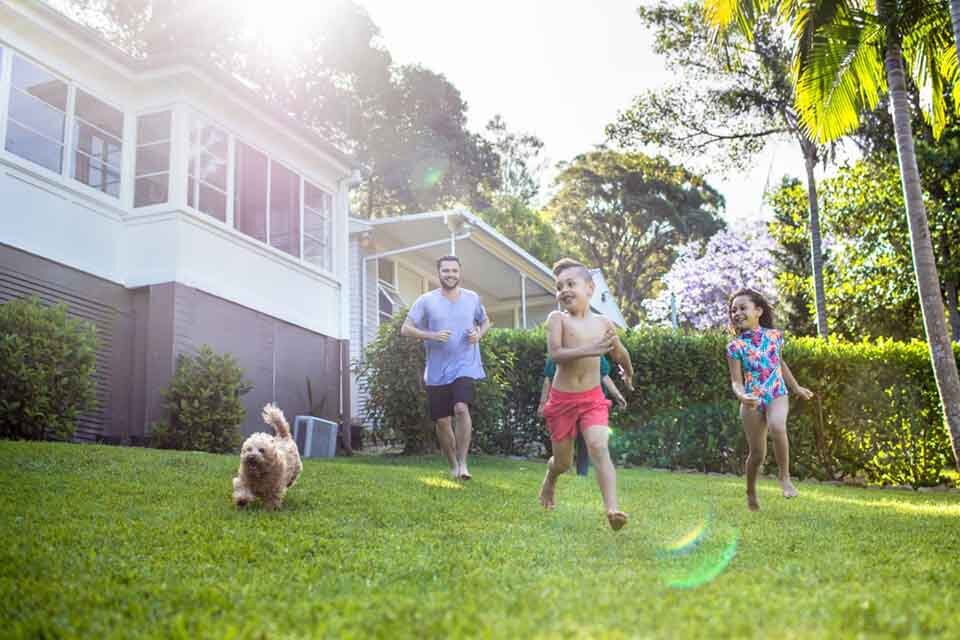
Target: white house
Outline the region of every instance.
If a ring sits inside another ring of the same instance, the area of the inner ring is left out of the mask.
[[[0,0],[0,301],[31,294],[67,303],[72,313],[95,321],[99,332],[98,410],[82,419],[80,438],[142,436],[150,423],[161,418],[161,394],[179,356],[205,344],[234,355],[255,387],[244,399],[248,415],[243,431],[260,430],[258,407],[274,399],[290,414],[306,411],[306,377],[324,400],[326,417],[349,416],[350,290],[347,199],[353,164],[317,134],[266,103],[242,82],[203,61],[184,56],[136,60],[37,0]]]

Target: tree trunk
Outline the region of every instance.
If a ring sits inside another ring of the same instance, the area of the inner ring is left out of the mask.
[[[922,192],[910,121],[911,116],[904,71],[903,56],[900,44],[891,38],[886,42],[885,65],[903,190],[910,233],[912,253],[926,336],[931,355],[935,378],[957,466],[960,470],[960,378],[946,326],[945,312]]]
[[[801,140],[805,162],[808,198],[810,235],[811,259],[812,272],[814,285],[817,331],[819,337],[827,339],[828,333],[825,293],[823,277],[823,264],[819,216],[819,209],[814,171],[817,160],[817,154],[816,147],[807,141]]]
[[[955,42],[955,46],[958,52],[958,56],[960,56],[960,0],[950,0],[950,10],[952,21],[953,31]]]

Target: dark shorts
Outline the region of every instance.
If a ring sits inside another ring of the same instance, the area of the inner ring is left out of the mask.
[[[450,384],[433,386],[427,385],[426,389],[430,416],[432,420],[436,420],[447,417],[451,417],[454,413],[453,408],[456,403],[472,404],[475,396],[475,379],[468,377],[461,377],[456,379]]]

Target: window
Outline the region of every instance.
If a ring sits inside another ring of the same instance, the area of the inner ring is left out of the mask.
[[[379,312],[381,321],[388,320],[400,309],[404,306],[404,302],[398,291],[390,284],[381,280],[378,284],[379,302]]]
[[[267,156],[236,140],[235,161],[234,224],[237,229],[249,236],[266,242],[266,228],[268,164]]]
[[[10,95],[5,150],[58,173],[62,173],[62,165],[68,86],[66,82],[57,78],[41,68],[18,56],[14,56],[12,67],[12,83]]]
[[[190,149],[188,175],[188,205],[221,221],[226,221],[227,199],[227,135],[222,129],[207,123],[199,117],[194,117],[190,132]]]
[[[78,89],[76,93],[75,116],[73,123],[73,177],[79,182],[115,197],[119,196],[121,181],[121,165],[123,126],[124,117],[122,112],[83,91]]]
[[[295,257],[300,257],[300,184],[298,175],[274,161],[271,163],[270,178],[270,229],[269,240],[271,245]]]
[[[332,196],[305,181],[304,186],[304,260],[327,270],[332,270],[332,245],[331,240],[332,202]]]
[[[136,175],[134,193],[134,207],[140,207],[167,202],[169,195],[169,181],[171,142],[171,111],[164,111],[139,116],[137,120],[137,136]]]

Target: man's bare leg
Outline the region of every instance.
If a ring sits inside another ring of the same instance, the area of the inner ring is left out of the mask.
[[[469,410],[469,406],[465,403],[456,403],[454,406],[454,412],[456,420],[455,429],[456,458],[457,462],[459,479],[468,480],[472,478],[467,466],[467,459],[472,433],[472,421]]]
[[[454,479],[458,479],[460,474],[460,470],[456,454],[456,443],[454,433],[451,425],[452,417],[445,417],[437,420],[436,425],[436,432],[441,450],[447,458],[450,466],[450,474]]]
[[[758,474],[766,455],[767,431],[766,422],[762,413],[755,409],[751,409],[741,405],[741,417],[749,449],[746,465],[747,487],[746,491],[748,508],[752,512],[760,509],[756,491],[756,485]]]
[[[798,496],[798,491],[792,483],[790,478],[789,463],[789,442],[786,427],[787,416],[789,411],[789,401],[787,396],[781,396],[774,399],[767,408],[766,422],[774,445],[774,452],[778,467],[778,478],[784,498],[792,498]]]
[[[569,438],[562,441],[552,443],[553,454],[549,460],[546,474],[540,490],[539,498],[542,505],[549,510],[555,506],[555,491],[557,478],[569,469],[572,463],[573,453],[573,438]]]
[[[591,460],[596,468],[598,484],[601,492],[609,524],[614,530],[618,530],[627,524],[627,515],[620,511],[616,493],[616,473],[610,457],[608,447],[609,429],[607,425],[595,425],[586,427],[582,432]]]

